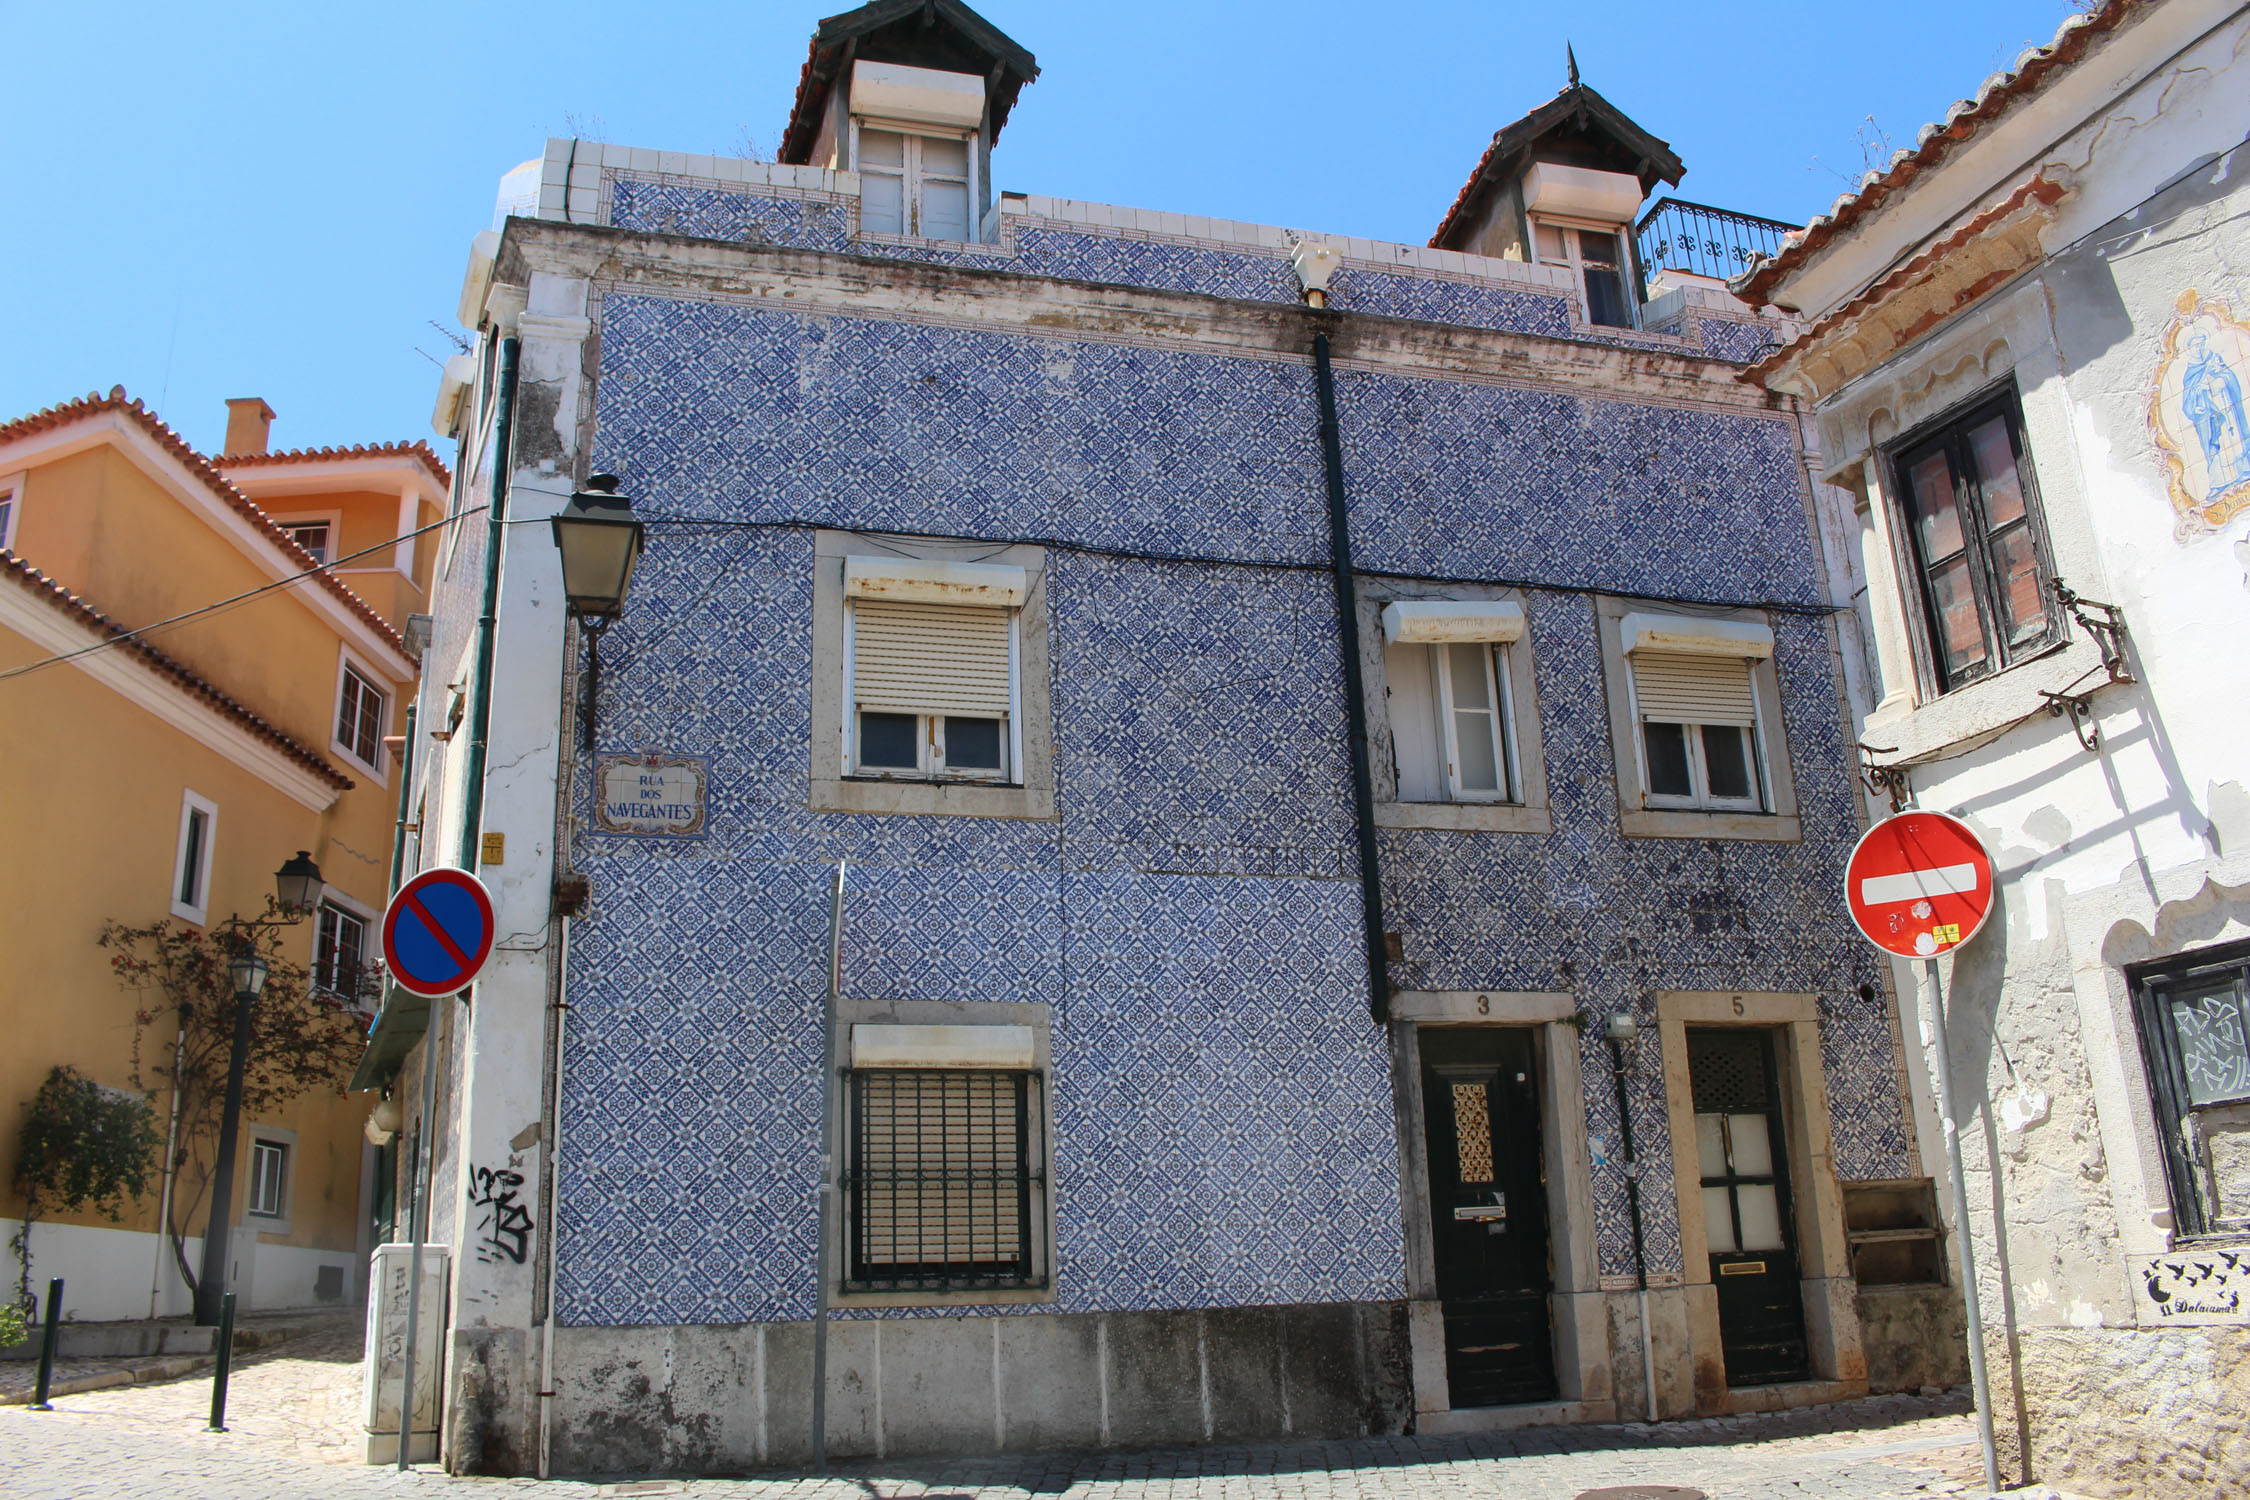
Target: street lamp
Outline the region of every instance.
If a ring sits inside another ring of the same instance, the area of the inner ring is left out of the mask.
[[[315,907],[325,886],[320,868],[309,858],[309,851],[300,850],[276,872],[278,901],[282,910],[296,916],[307,914]]]
[[[551,521],[555,542],[560,552],[567,607],[587,632],[589,652],[583,746],[590,752],[594,746],[599,669],[598,638],[620,615],[645,538],[644,524],[634,516],[630,499],[617,493],[619,481],[616,475],[594,474]]]
[[[240,1120],[254,1005],[267,980],[270,964],[257,950],[253,936],[241,935],[227,964],[235,998],[235,1020],[217,1158],[212,1179],[213,1198],[206,1230],[202,1266],[195,1293],[195,1318],[197,1325],[212,1326],[219,1324],[228,1266],[228,1245]]]

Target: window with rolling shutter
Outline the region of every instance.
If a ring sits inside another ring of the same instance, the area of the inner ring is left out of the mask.
[[[848,644],[854,773],[881,776],[940,776],[1003,781],[1010,776],[1016,679],[1014,610],[861,597],[851,601]]]
[[[1041,1116],[1037,1072],[918,1068],[854,1070],[847,1075],[848,1168],[844,1177],[846,1244],[845,1283],[848,1290],[924,1290],[1038,1285],[1034,1252],[1044,1184],[1032,1138]]]
[[[1750,658],[1706,650],[1639,649],[1628,656],[1641,741],[1644,806],[1752,811],[1764,810],[1765,801],[1760,763],[1757,698]]]

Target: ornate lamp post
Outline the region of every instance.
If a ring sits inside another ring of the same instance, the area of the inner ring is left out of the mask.
[[[254,1006],[269,976],[269,963],[257,950],[255,936],[242,932],[228,965],[235,1003],[234,1027],[218,1149],[212,1179],[212,1201],[194,1303],[195,1322],[205,1327],[219,1324],[227,1280],[229,1245],[242,1106]],[[300,851],[276,873],[278,905],[298,917],[312,908],[322,886],[321,873],[306,851]]]

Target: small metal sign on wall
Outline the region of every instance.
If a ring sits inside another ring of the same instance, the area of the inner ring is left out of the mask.
[[[646,753],[598,755],[594,775],[594,819],[597,832],[667,838],[700,838],[708,829],[707,787],[708,763],[705,757]]]

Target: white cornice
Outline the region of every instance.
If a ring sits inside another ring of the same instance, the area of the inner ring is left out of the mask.
[[[337,802],[341,792],[228,715],[204,702],[124,647],[112,647],[77,657],[67,664],[311,810],[322,812]],[[12,582],[0,581],[0,623],[50,655],[80,650],[106,639],[103,634],[65,615]]]
[[[68,424],[0,445],[0,470],[26,468],[64,458],[106,443],[120,450],[215,532],[229,541],[271,579],[287,578],[302,571],[300,563],[226,501],[133,418],[113,409],[91,413]],[[320,584],[308,578],[290,585],[290,592],[365,655],[382,662],[398,681],[412,680],[415,661]]]

